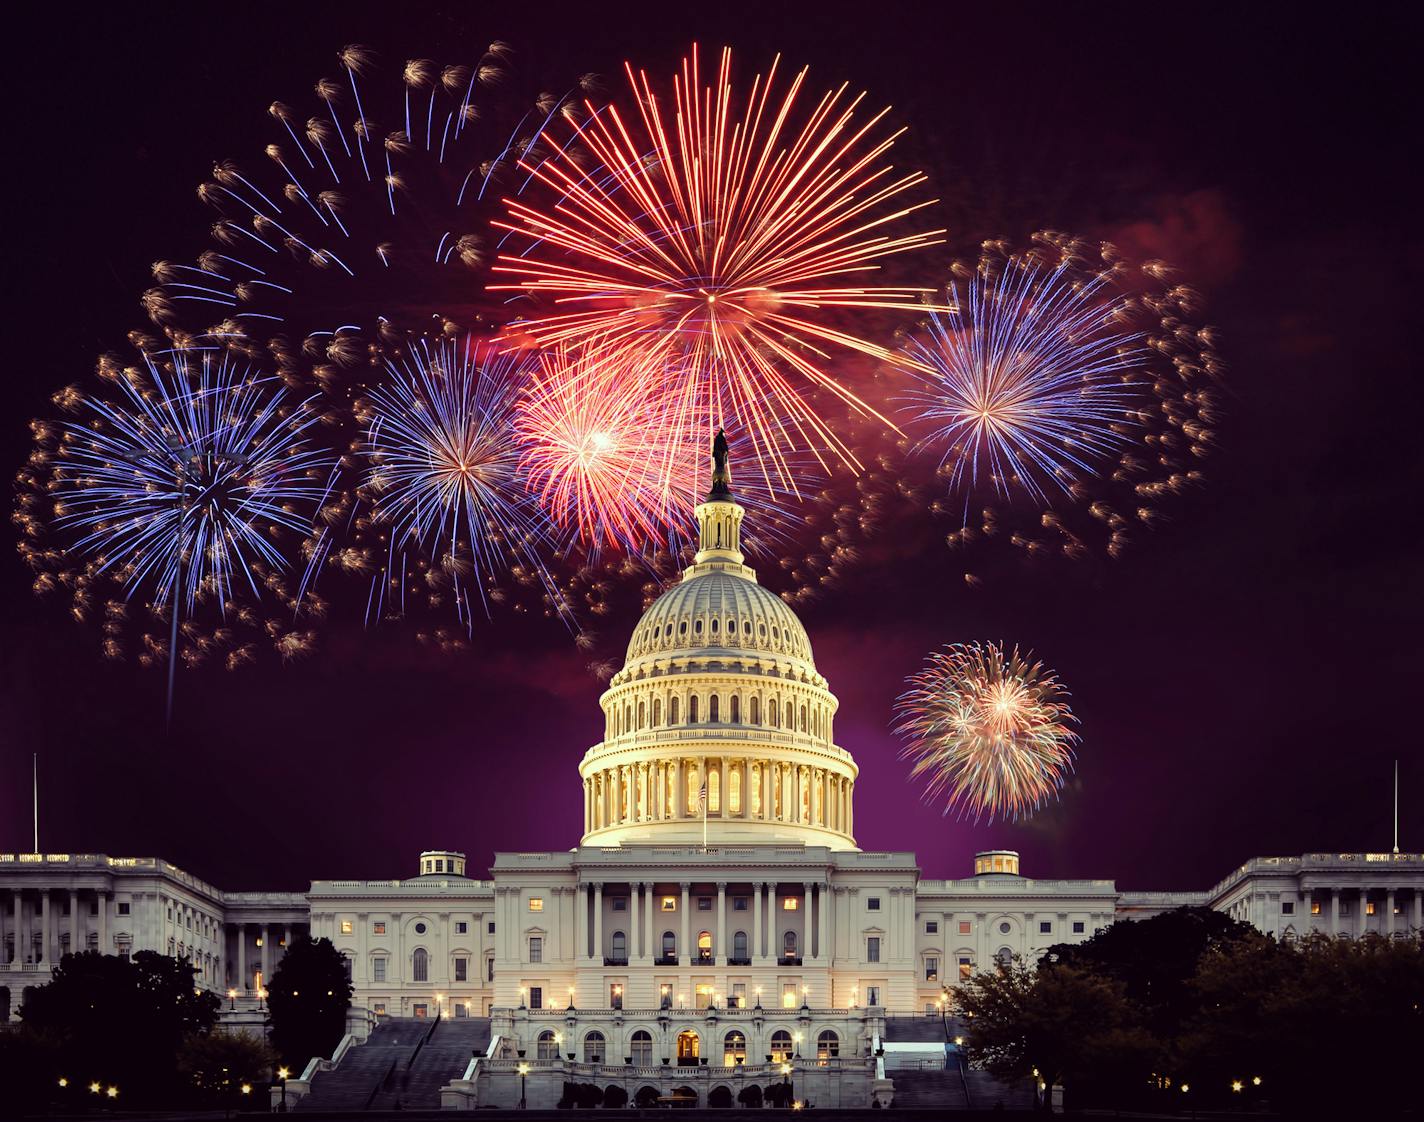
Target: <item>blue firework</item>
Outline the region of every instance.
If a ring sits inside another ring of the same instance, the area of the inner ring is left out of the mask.
[[[915,413],[920,446],[935,449],[953,488],[973,493],[984,476],[1004,498],[1019,491],[1046,503],[1054,493],[1069,495],[1074,484],[1109,467],[1122,450],[1137,439],[1140,410],[1150,378],[1143,370],[1151,354],[1141,331],[1135,328],[1110,267],[1086,271],[1071,254],[1052,262],[1041,252],[1011,256],[996,245],[987,248],[965,285],[951,280],[946,292],[946,309],[932,313],[924,332],[909,339],[903,349],[916,384],[906,395],[906,409]]]
[[[473,626],[475,599],[486,616],[497,578],[507,575],[538,581],[556,612],[567,617],[567,610],[543,559],[556,548],[547,519],[526,487],[520,467],[521,448],[514,436],[513,421],[528,358],[498,352],[472,338],[412,341],[401,359],[387,362],[389,378],[371,392],[361,408],[367,420],[363,445],[365,490],[371,495],[373,521],[390,527],[387,562],[372,583],[368,619],[394,607],[401,611],[414,554],[431,563],[438,579],[450,582],[457,611],[468,630]],[[402,604],[388,605],[385,599],[392,593],[402,596]]]

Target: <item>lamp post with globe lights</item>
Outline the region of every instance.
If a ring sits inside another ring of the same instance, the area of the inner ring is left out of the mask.
[[[528,1063],[520,1063],[517,1069],[521,1079],[521,1094],[518,1106],[518,1109],[522,1110],[526,1109],[526,1079],[530,1068]]]

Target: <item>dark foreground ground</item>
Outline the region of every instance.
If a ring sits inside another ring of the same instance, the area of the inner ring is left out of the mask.
[[[1058,1117],[1141,1119],[1205,1119],[1279,1122],[1284,1116],[1274,1113],[1254,1112],[1184,1111],[1176,1113],[1145,1113],[1090,1111],[1048,1116],[1029,1111],[910,1109],[875,1110],[871,1109],[815,1110],[800,1112],[767,1109],[754,1111],[736,1108],[729,1109],[581,1110],[537,1110],[515,1111],[487,1109],[471,1112],[480,1118],[526,1122],[569,1122],[574,1118],[621,1120],[677,1119],[681,1122],[725,1122],[730,1118],[750,1116],[769,1122],[779,1117],[816,1117],[831,1122],[934,1122],[949,1119],[959,1122],[987,1122],[1008,1117],[1023,1119]],[[38,1116],[57,1122],[63,1118],[73,1122],[210,1122],[220,1119],[255,1119],[263,1116],[254,1112],[224,1114],[220,1112],[178,1113],[107,1112],[93,1115]],[[305,1122],[450,1122],[465,1116],[467,1112],[416,1111],[385,1111],[324,1113],[303,1111],[295,1116]],[[1372,1119],[1385,1116],[1367,1115]]]

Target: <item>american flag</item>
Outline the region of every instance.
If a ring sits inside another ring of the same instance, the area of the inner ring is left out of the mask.
[[[699,789],[697,803],[699,813],[705,817],[708,806],[708,790],[705,780]]]

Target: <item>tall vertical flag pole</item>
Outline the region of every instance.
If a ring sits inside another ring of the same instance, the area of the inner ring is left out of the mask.
[[[702,812],[704,838],[703,839],[704,853],[707,853],[707,827],[708,805],[708,788],[705,774],[699,792],[699,798],[700,808]]]
[[[33,822],[34,830],[33,853],[39,853],[38,810],[37,751],[32,756],[33,802]]]
[[[1398,828],[1399,784],[1398,759],[1395,760],[1394,789],[1393,838],[1393,854],[1399,854]]]

